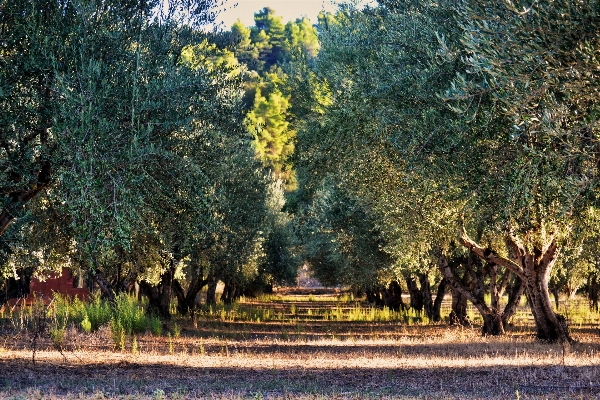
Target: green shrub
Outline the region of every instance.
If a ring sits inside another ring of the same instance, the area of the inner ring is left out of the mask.
[[[110,322],[110,326],[112,337],[113,342],[117,350],[124,350],[125,346],[125,342],[126,334],[125,329],[121,322],[118,318],[113,318]]]
[[[115,316],[121,323],[127,335],[129,335],[142,332],[146,330],[148,325],[148,319],[144,309],[136,299],[126,294],[121,294],[115,298]]]
[[[95,294],[92,298],[90,302],[85,305],[85,311],[87,315],[92,327],[92,331],[96,331],[99,327],[109,323],[112,317],[112,311],[109,303],[101,298],[99,294]]]
[[[87,333],[90,333],[92,330],[92,325],[87,315],[88,314],[86,314],[80,325],[81,325],[82,329]]]
[[[150,329],[152,333],[156,336],[158,336],[162,335],[162,323],[160,319],[157,315],[152,315],[150,318]]]
[[[138,353],[138,345],[136,336],[135,335],[132,337],[131,350],[132,354],[134,354],[134,355]]]

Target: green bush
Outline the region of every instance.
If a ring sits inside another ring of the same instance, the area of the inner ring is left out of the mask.
[[[149,319],[140,303],[135,298],[122,293],[115,299],[115,308],[114,312],[115,316],[120,322],[126,333],[129,335],[136,333],[144,332],[150,324]]]
[[[110,326],[113,342],[116,349],[120,350],[124,350],[125,346],[125,342],[126,334],[125,329],[121,322],[118,318],[113,318],[110,322]]]
[[[82,329],[87,333],[90,333],[92,330],[92,325],[87,315],[86,314],[83,320],[80,325],[81,325]]]
[[[109,323],[112,317],[112,311],[109,303],[105,300],[101,299],[100,295],[97,294],[92,297],[91,301],[85,304],[84,308],[92,327],[91,330],[96,331],[99,327]]]
[[[101,298],[99,294],[93,294],[89,302],[84,302],[76,298],[72,299],[56,294],[49,316],[55,325],[59,327],[66,327],[68,323],[72,323],[88,333],[96,330],[100,327],[110,323],[112,328],[117,322],[126,335],[132,335],[136,333],[142,333],[149,329],[155,333],[152,323],[152,319],[157,317],[150,317],[146,314],[144,305],[134,297],[124,294],[117,295],[113,306],[108,301]],[[161,325],[159,318],[158,322],[154,321],[154,326]]]
[[[162,335],[162,323],[159,317],[155,315],[154,315],[150,317],[150,329],[152,333],[156,336],[158,336]]]
[[[49,328],[49,333],[52,341],[55,348],[61,350],[63,349],[65,337],[66,329],[65,327],[54,326]]]

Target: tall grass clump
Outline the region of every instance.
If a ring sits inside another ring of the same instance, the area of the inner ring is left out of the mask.
[[[118,319],[127,335],[130,335],[134,333],[139,333],[145,331],[150,325],[148,317],[140,303],[133,297],[126,294],[121,294],[116,297],[113,311],[114,316],[113,318]]]
[[[117,317],[113,317],[110,322],[110,327],[112,338],[114,345],[117,350],[124,350],[125,346],[126,332],[121,322]]]
[[[121,337],[120,330],[129,335],[140,333],[152,328],[151,317],[146,314],[143,304],[133,297],[123,293],[116,296],[114,304],[101,298],[99,294],[92,295],[89,302],[83,302],[77,298],[73,299],[56,294],[50,312],[51,321],[60,328],[65,328],[69,322],[79,326],[86,332],[96,331],[100,327],[108,324]]]
[[[99,327],[109,323],[112,317],[112,311],[109,302],[101,298],[99,294],[95,294],[88,303],[85,304],[85,315],[82,321],[85,320],[85,316],[89,320],[91,327],[90,331],[96,331]]]

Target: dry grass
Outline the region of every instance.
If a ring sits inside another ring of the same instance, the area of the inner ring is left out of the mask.
[[[515,327],[503,338],[480,337],[478,329],[451,328],[444,325],[411,325],[395,322],[349,322],[297,320],[262,323],[223,321],[217,318],[198,321],[198,330],[188,320],[176,320],[182,328],[180,338],[158,337],[148,334],[137,336],[137,354],[131,353],[131,337],[122,353],[113,351],[108,327],[87,335],[75,329],[68,330],[64,355],[54,349],[48,339],[42,343],[33,366],[26,334],[16,340],[6,336],[0,344],[0,398],[74,398],[168,399],[191,398],[227,399],[248,398],[497,398],[600,398],[600,342],[596,333],[588,327],[574,329],[573,336],[579,341],[567,352],[559,345],[539,343],[533,339],[530,327]]]

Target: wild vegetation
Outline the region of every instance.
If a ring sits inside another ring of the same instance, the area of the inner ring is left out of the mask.
[[[311,22],[306,17],[285,23],[271,7],[258,10],[251,28],[238,21],[226,30],[208,30],[224,3],[202,0],[0,0],[0,303],[29,294],[31,278],[42,280],[65,267],[96,293],[89,304],[56,298],[49,309],[46,300],[3,316],[9,353],[26,340],[35,360],[39,344],[48,339],[63,356],[68,335],[97,335],[110,350],[144,352],[149,340],[173,353],[189,324],[204,339],[221,323],[252,330],[276,325],[282,339],[301,336],[303,320],[358,333],[365,326],[385,327],[391,335],[398,327],[472,333],[464,342],[509,341],[533,327],[535,339],[518,337],[524,347],[562,349],[563,364],[572,350],[594,362],[593,343],[600,294],[598,189],[599,185],[598,96],[600,1],[500,0],[489,1],[379,0],[367,6],[349,2]],[[311,297],[281,303],[270,297],[277,286],[294,285],[301,265],[325,286],[347,288],[347,298],[311,308]],[[431,396],[459,394],[443,388]],[[446,332],[426,340],[445,342]],[[597,372],[580,365],[593,381]]]

